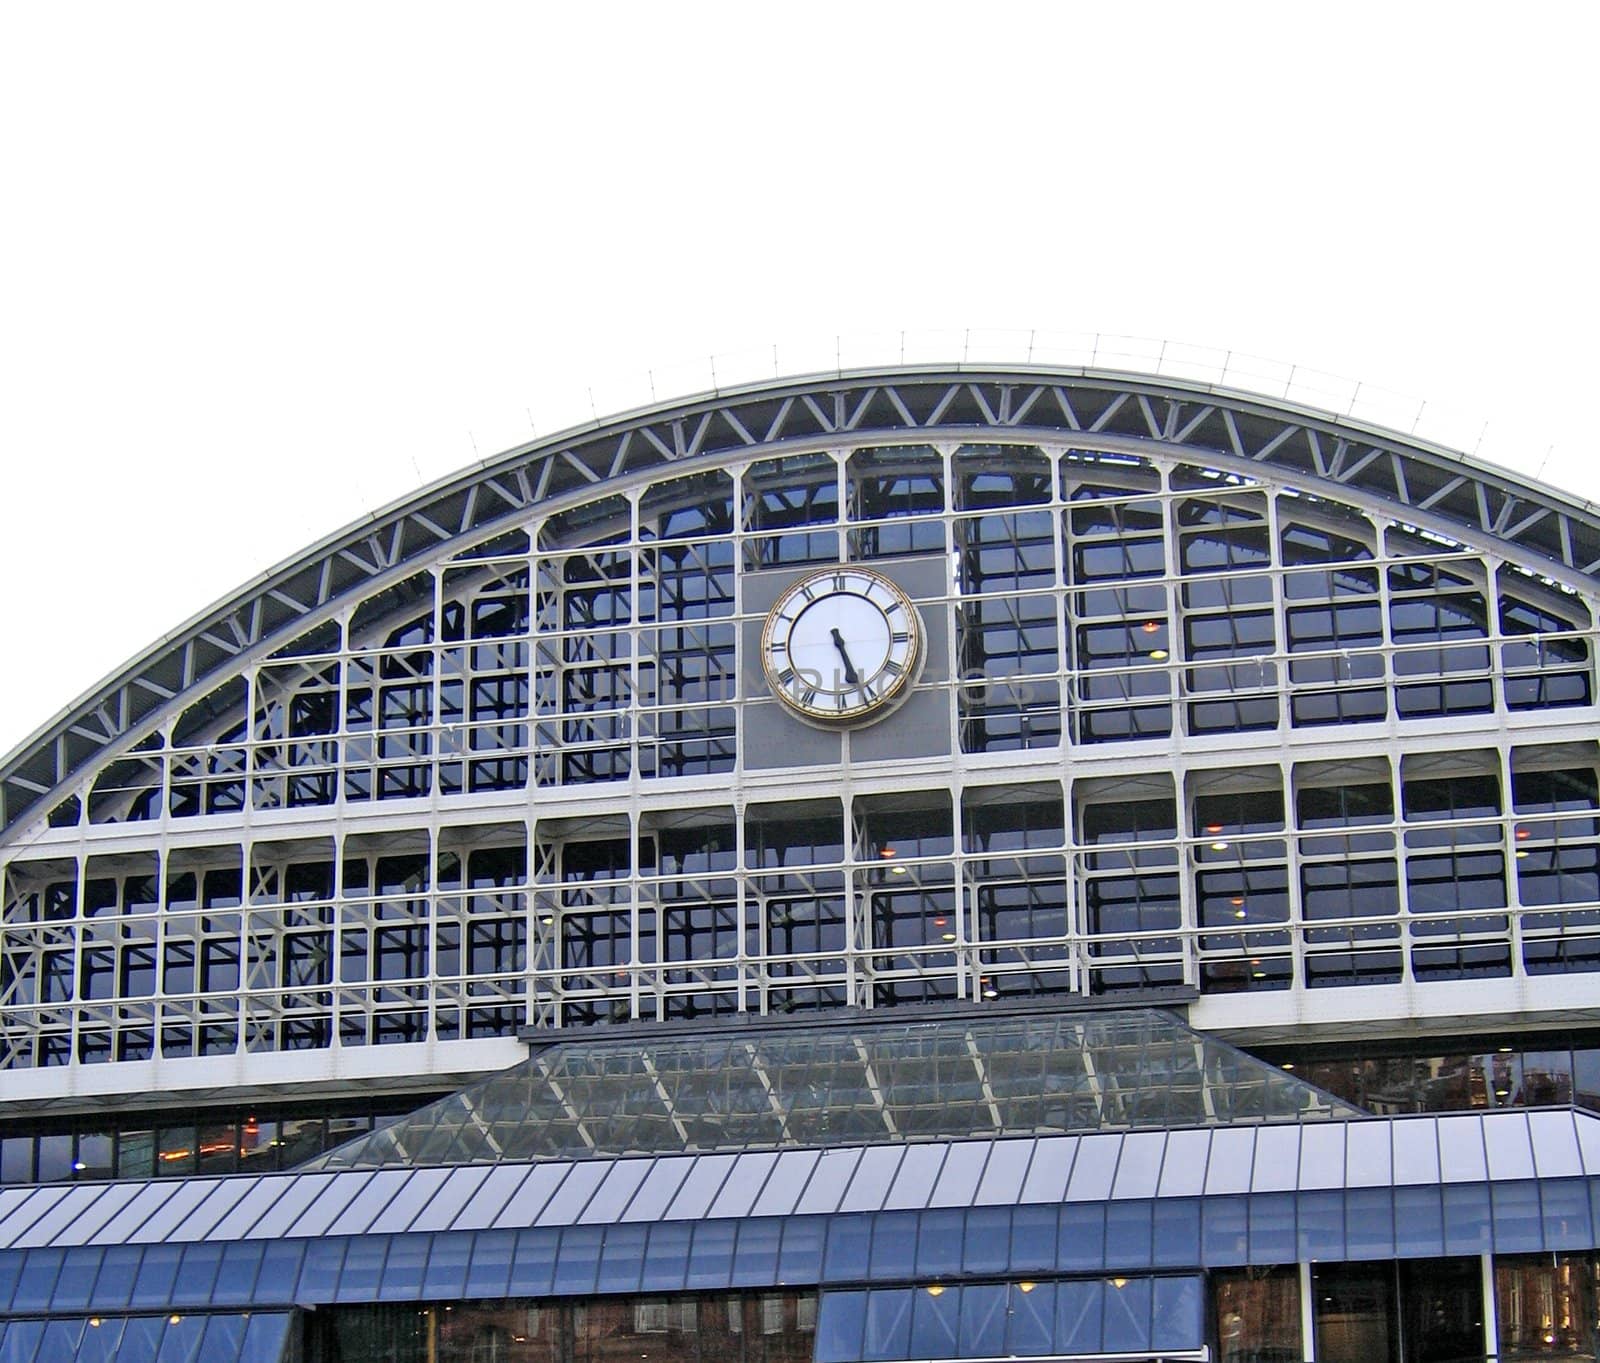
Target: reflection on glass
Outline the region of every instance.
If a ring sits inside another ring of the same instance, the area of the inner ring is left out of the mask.
[[[312,1356],[338,1359],[340,1363],[638,1363],[810,1363],[816,1316],[815,1295],[785,1292],[697,1297],[621,1297],[549,1304],[520,1299],[428,1306],[362,1306],[319,1312]]]
[[[1313,1265],[1313,1303],[1318,1363],[1371,1363],[1390,1358],[1405,1363],[1447,1363],[1484,1356],[1484,1329],[1481,1260],[1464,1257]]]
[[[1270,1359],[1302,1359],[1299,1275],[1295,1266],[1253,1268],[1213,1274],[1220,1363],[1250,1363]]]
[[[1592,1252],[1497,1257],[1495,1263],[1496,1310],[1499,1342],[1502,1360],[1592,1355],[1600,1329],[1599,1256]]]

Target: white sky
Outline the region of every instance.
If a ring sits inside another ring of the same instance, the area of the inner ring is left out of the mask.
[[[258,572],[366,512],[473,459],[581,418],[568,396],[593,386],[599,407],[655,367],[664,389],[705,356],[802,338],[967,327],[1164,337],[1285,360],[1429,400],[1429,414],[1460,413],[1461,444],[1587,497],[1600,497],[1590,424],[1600,286],[1596,262],[1594,53],[1600,44],[1600,6],[858,3],[776,5],[12,4],[0,9],[0,753],[146,645]]]

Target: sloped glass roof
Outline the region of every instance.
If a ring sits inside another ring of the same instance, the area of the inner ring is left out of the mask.
[[[931,1140],[1326,1120],[1363,1115],[1360,1110],[1215,1038],[1192,1031],[1169,1012],[1141,1009],[903,1022],[857,1021],[676,1037],[605,1039],[589,1034],[556,1041],[515,1066],[301,1167],[322,1169],[608,1158],[629,1155],[900,1143]]]

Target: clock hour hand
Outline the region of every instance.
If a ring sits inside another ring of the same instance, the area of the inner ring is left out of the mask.
[[[830,631],[832,640],[844,664],[844,678],[852,686],[858,685],[859,678],[847,653],[845,644],[837,627],[832,627]]]

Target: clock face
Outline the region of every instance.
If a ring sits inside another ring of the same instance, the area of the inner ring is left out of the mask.
[[[769,611],[762,634],[762,665],[773,693],[791,709],[808,720],[829,725],[851,723],[885,714],[904,698],[921,664],[923,645],[921,621],[912,602],[896,584],[875,572],[857,567],[838,567],[811,574],[788,587]]]

